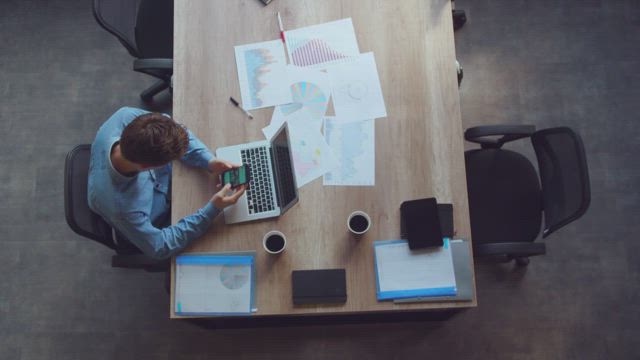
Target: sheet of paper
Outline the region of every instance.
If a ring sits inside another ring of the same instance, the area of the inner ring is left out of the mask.
[[[250,264],[211,264],[194,262],[189,264],[177,264],[176,269],[176,290],[175,295],[176,313],[188,314],[193,313],[198,314],[247,313],[251,312],[252,271]]]
[[[339,64],[332,66],[327,69],[332,88],[333,103],[336,116],[353,121],[368,119],[375,119],[387,116],[386,109],[374,56],[371,52],[359,56],[352,61]]]
[[[327,108],[330,96],[330,86],[328,76],[326,72],[314,69],[302,68],[291,65],[287,67],[287,74],[293,102],[275,107],[270,124],[262,130],[266,138],[270,139],[284,122],[291,118],[302,118],[311,120],[310,128],[317,128],[319,131],[322,125],[322,120]]]
[[[262,129],[263,133],[267,140],[271,139],[283,123],[287,122],[296,121],[301,125],[305,123],[308,130],[313,130],[320,132],[322,128],[322,118],[316,118],[309,114],[309,112],[305,108],[288,115],[283,115],[279,107],[275,107],[271,122],[268,126]]]
[[[297,118],[288,120],[288,126],[297,185],[300,188],[313,180],[334,169],[337,163],[334,155],[325,140],[320,130],[310,129],[308,119]]]
[[[289,58],[293,64],[297,66],[322,68],[328,64],[339,63],[359,54],[359,49],[353,25],[351,18],[340,20],[287,31],[285,32],[285,36]]]
[[[291,93],[288,86],[288,79],[286,73],[286,61],[284,47],[281,40],[275,40],[266,42],[244,45],[235,47],[236,61],[243,108],[248,110],[290,103],[292,102]]]
[[[455,296],[456,284],[449,239],[445,239],[445,246],[414,251],[409,249],[408,242],[404,240],[378,241],[374,243],[374,247],[379,290],[379,299],[402,297],[414,297],[421,293],[427,296],[440,294],[439,296],[451,294]]]
[[[450,301],[468,301],[473,299],[473,288],[474,290],[472,265],[470,260],[473,255],[471,253],[470,245],[467,241],[460,239],[450,241],[453,262],[457,294],[454,296],[432,297],[423,297],[407,298],[394,300],[394,302],[401,303],[405,303],[431,301],[441,301],[445,300]]]
[[[325,173],[323,181],[323,185],[352,186],[371,186],[375,185],[375,120],[371,119],[352,122],[347,122],[331,117],[325,117],[324,122],[324,135],[326,140],[336,157],[337,165],[332,171]]]

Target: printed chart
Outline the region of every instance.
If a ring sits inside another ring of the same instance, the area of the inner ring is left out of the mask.
[[[388,116],[387,115],[384,99],[378,74],[374,55],[370,52],[361,55],[345,63],[338,64],[333,66],[327,70],[331,85],[334,90],[332,94],[335,111],[342,119],[357,120],[374,119]]]
[[[359,54],[359,50],[352,20],[350,18],[307,27],[284,32],[289,56],[293,65],[304,67],[321,67],[325,65],[343,61]]]
[[[291,93],[287,87],[286,66],[284,48],[280,40],[266,42],[239,46],[235,47],[236,60],[241,93],[243,107],[248,110],[283,104],[291,102]]]
[[[291,55],[292,63],[297,66],[302,66],[304,67],[342,60],[348,58],[348,56],[332,49],[330,45],[324,40],[315,38],[309,39],[301,39],[295,38],[288,43],[292,48]]]
[[[220,280],[224,287],[230,290],[234,290],[239,289],[249,282],[250,277],[251,273],[251,269],[245,266],[231,265],[224,265],[220,271]]]
[[[300,188],[334,168],[337,164],[334,154],[318,129],[309,128],[309,122],[302,118],[288,120],[291,147],[297,186]]]
[[[270,124],[262,130],[267,139],[270,139],[280,127],[284,123],[292,119],[307,119],[308,125],[308,129],[314,129],[319,133],[322,126],[322,120],[328,106],[331,90],[329,79],[327,73],[323,71],[315,69],[293,66],[287,66],[287,72],[292,98],[292,103],[277,106],[274,110]]]
[[[253,294],[253,256],[215,255],[181,255],[176,258],[175,312],[182,315],[239,313],[246,314],[252,312]]]
[[[375,186],[375,119],[352,122],[345,122],[332,117],[326,117],[324,124],[324,134],[326,140],[336,157],[338,163],[334,170],[324,174],[323,185],[346,186]]]
[[[280,109],[283,115],[287,116],[303,107],[306,107],[312,117],[319,118],[324,116],[329,99],[328,98],[319,86],[310,82],[304,81],[302,82],[298,82],[292,85],[291,88],[293,103],[289,104],[281,105]]]

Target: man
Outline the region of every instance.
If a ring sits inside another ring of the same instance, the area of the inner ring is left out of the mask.
[[[103,218],[127,239],[149,257],[163,259],[181,251],[195,239],[204,234],[213,220],[223,208],[236,203],[237,199],[243,195],[245,188],[241,187],[232,193],[229,184],[221,189],[202,208],[178,221],[175,225],[170,225],[170,199],[171,161],[178,159],[190,166],[199,167],[217,175],[236,166],[215,158],[207,147],[188,130],[165,115],[132,108],[122,108],[109,118],[100,128],[92,145],[88,186],[88,197],[89,207]]]

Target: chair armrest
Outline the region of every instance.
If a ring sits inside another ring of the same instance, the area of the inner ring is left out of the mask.
[[[480,144],[484,148],[501,148],[504,143],[531,136],[535,131],[535,126],[531,125],[492,125],[490,126],[480,126],[467,129],[464,134],[465,140]],[[485,138],[488,136],[495,136],[497,135],[502,135],[502,137],[497,139],[491,138]]]
[[[161,271],[167,270],[170,264],[170,259],[159,260],[151,258],[145,255],[139,254],[120,254],[112,256],[112,267],[121,268],[128,268],[145,269],[150,272]]]
[[[134,68],[133,66],[134,71],[144,72],[146,70],[173,70],[173,59],[159,58],[149,58],[147,59],[138,59],[134,60]]]
[[[520,257],[526,257],[540,255],[544,255],[546,252],[546,247],[544,243],[526,242],[518,242],[516,243],[498,243],[480,244],[474,246],[474,256],[478,257],[498,255],[506,255],[517,258]]]

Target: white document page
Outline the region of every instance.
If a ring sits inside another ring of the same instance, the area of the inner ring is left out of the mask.
[[[323,175],[327,172],[333,170],[337,164],[336,158],[329,146],[326,142],[322,133],[314,126],[310,126],[311,119],[297,118],[288,120],[288,125],[292,155],[297,185],[300,188],[310,182]]]
[[[332,88],[332,94],[334,107],[336,116],[346,120],[352,121],[381,118],[387,116],[386,108],[374,56],[371,52],[359,56],[352,61],[331,66],[327,69]]]
[[[325,117],[324,124],[324,135],[326,140],[336,157],[337,161],[336,167],[331,171],[325,174],[323,180],[323,185],[346,186],[375,186],[375,120],[364,120],[352,122],[345,122],[332,117]]]
[[[273,106],[292,102],[286,70],[286,61],[284,47],[281,40],[276,40],[245,45],[235,47],[235,54],[243,108],[248,110]]]
[[[421,289],[448,288],[456,286],[450,243],[447,238],[445,242],[446,246],[419,250],[410,250],[406,241],[394,241],[382,245],[374,244],[378,279],[380,292],[399,291],[408,291]]]

